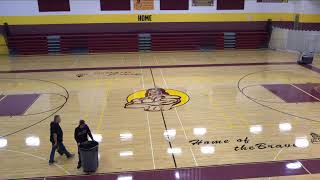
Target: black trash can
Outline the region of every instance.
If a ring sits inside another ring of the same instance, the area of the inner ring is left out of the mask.
[[[84,143],[83,143],[79,146],[80,150],[81,162],[82,168],[83,166],[83,171],[88,173],[95,172],[97,169],[99,164],[98,155],[98,146],[99,146],[98,142],[94,141],[88,141]]]
[[[314,53],[312,52],[308,52],[310,53],[304,53],[301,55],[299,61],[298,59],[298,64],[302,64],[303,65],[308,64],[312,64],[313,62],[314,57]]]

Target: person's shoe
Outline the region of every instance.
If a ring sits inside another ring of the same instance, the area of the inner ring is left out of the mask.
[[[73,154],[69,154],[71,155],[67,156],[68,159],[72,158],[76,155]]]
[[[80,169],[81,168],[81,164],[78,164],[77,169]]]
[[[52,164],[57,163],[57,161],[49,161],[49,165],[54,165]]]

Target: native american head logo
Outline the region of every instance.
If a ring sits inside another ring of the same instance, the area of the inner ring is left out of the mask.
[[[312,133],[310,134],[312,138],[311,141],[314,145],[315,144],[320,143],[320,136],[319,135],[315,133]]]
[[[144,109],[144,111],[156,112],[160,111],[164,111],[171,110],[172,108],[180,106],[186,104],[189,100],[189,96],[184,93],[183,92],[171,89],[154,88],[150,88],[152,89],[138,91],[132,94],[127,97],[127,103],[125,104],[125,108],[137,109],[138,108]]]

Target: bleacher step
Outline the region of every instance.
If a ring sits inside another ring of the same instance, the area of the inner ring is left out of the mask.
[[[236,48],[236,33],[234,32],[224,32],[224,48],[227,49],[231,49]]]
[[[152,41],[151,34],[145,33],[140,33],[142,34],[138,34],[138,47],[139,51],[151,51],[152,49],[151,47],[153,46],[151,45]]]
[[[48,52],[51,53],[60,53],[61,51],[61,47],[60,36],[58,35],[49,35],[51,36],[47,36],[47,40]]]

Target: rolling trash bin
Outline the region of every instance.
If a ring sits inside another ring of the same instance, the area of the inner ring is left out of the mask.
[[[314,52],[305,52],[301,54],[299,60],[298,59],[298,64],[303,65],[308,64],[312,64],[313,62],[314,56]]]
[[[83,171],[88,173],[95,172],[97,169],[99,164],[98,155],[98,146],[99,146],[98,142],[92,141],[88,141],[84,143],[82,143],[79,147],[80,149],[81,163],[83,170]]]

